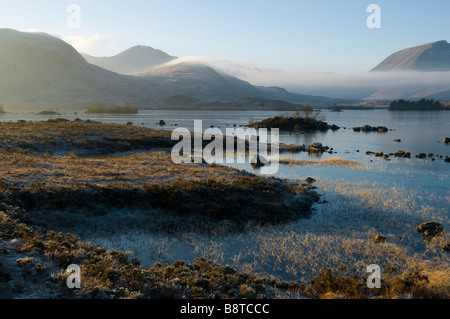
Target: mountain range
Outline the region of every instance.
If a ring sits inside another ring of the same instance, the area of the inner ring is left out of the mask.
[[[450,68],[450,44],[443,40],[400,51],[392,55],[364,76],[364,82],[358,78],[329,80],[333,74],[324,74],[314,85],[312,77],[302,75],[296,78],[307,84],[302,88],[288,87],[288,91],[276,83],[276,79],[280,79],[286,74],[278,70],[264,70],[244,67],[231,63],[214,64],[194,59],[178,58],[156,49],[144,46],[135,46],[112,57],[95,57],[79,52],[63,40],[45,33],[20,32],[12,29],[0,29],[0,103],[8,110],[17,108],[40,109],[57,107],[63,109],[84,109],[87,103],[98,102],[122,105],[131,101],[141,108],[229,109],[275,109],[292,110],[307,103],[319,107],[326,107],[338,103],[354,103],[369,99],[422,98],[450,99],[450,84],[447,80]],[[263,85],[244,77],[250,72],[254,76],[265,77],[269,81]],[[315,85],[314,93],[302,94]],[[414,83],[409,82],[412,72],[417,79]],[[326,96],[337,96],[341,98],[332,98]]]
[[[63,40],[45,33],[29,33],[6,29],[0,29],[0,102],[6,109],[18,107],[31,108],[48,108],[53,107],[79,109],[84,108],[86,103],[97,102],[120,104],[132,102],[143,108],[237,108],[241,109],[274,108],[292,109],[306,103],[313,103],[317,105],[328,105],[340,100],[329,98],[290,93],[281,88],[256,87],[245,81],[215,70],[211,67],[195,62],[181,62],[161,51],[149,47],[137,46],[111,58],[96,58],[81,54]]]

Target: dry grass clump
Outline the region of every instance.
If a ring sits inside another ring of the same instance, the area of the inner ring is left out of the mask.
[[[356,161],[339,158],[330,158],[322,160],[306,160],[287,158],[280,158],[279,162],[281,165],[298,166],[308,166],[312,165],[319,166],[326,166],[345,167],[354,169],[365,170],[370,170],[373,168],[369,166],[360,164]]]
[[[388,268],[382,272],[382,280],[380,288],[368,288],[367,283],[368,276],[362,277],[355,274],[348,274],[346,267],[339,267],[339,271],[333,271],[330,269],[320,271],[318,275],[314,277],[308,285],[301,285],[295,292],[310,298],[331,299],[373,299],[377,298],[386,299],[399,299],[403,298],[424,299],[448,299],[450,295],[448,288],[448,279],[446,284],[440,284],[421,267],[412,267],[399,274],[395,267]]]

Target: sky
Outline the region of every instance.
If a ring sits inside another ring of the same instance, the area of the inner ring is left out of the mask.
[[[401,49],[440,40],[450,41],[450,0],[419,1],[411,0],[316,0],[312,1],[292,0],[91,0],[0,0],[0,27],[24,31],[41,31],[60,37],[80,51],[95,56],[112,56],[135,45],[147,45],[178,57],[196,56],[227,60],[250,67],[268,68],[292,71],[353,73],[369,71],[389,55]],[[380,9],[380,28],[369,28],[366,21],[372,13],[366,11],[369,4],[377,4]],[[73,4],[81,11],[68,11]]]

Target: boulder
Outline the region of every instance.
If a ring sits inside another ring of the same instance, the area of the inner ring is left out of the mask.
[[[427,222],[423,223],[416,228],[416,231],[424,236],[424,239],[431,239],[443,233],[444,231],[444,227],[439,222],[435,222],[431,221],[432,222]]]
[[[450,138],[449,137],[445,137],[447,138],[444,138],[443,142],[447,144],[450,143]]]
[[[353,127],[353,131],[358,132],[388,132],[389,129],[387,127],[383,126],[372,126],[365,124],[367,125],[365,125],[361,127]]]
[[[381,243],[385,242],[386,238],[384,236],[378,235],[376,235],[370,238],[376,243]]]
[[[250,162],[253,167],[260,167],[266,165],[269,161],[263,156],[258,154],[253,156],[252,157],[250,161]]]
[[[309,153],[322,153],[329,149],[329,147],[324,146],[320,143],[313,143],[312,145],[308,146],[308,148],[307,149]]]
[[[158,124],[158,125],[163,126],[167,125],[166,124],[166,123],[164,120],[160,120]]]
[[[339,130],[340,128],[340,127],[334,124],[332,125],[331,126],[331,130]]]
[[[376,157],[381,157],[385,154],[381,151],[377,152],[374,154]]]
[[[379,132],[388,132],[388,128],[383,126],[379,126],[375,129]]]
[[[400,150],[395,153],[394,154],[395,157],[406,158],[410,158],[411,155],[410,152],[407,152]]]
[[[446,251],[450,251],[450,241],[448,241],[442,245],[442,249]]]
[[[421,159],[425,158],[426,156],[426,154],[425,153],[421,153],[417,155],[414,157]]]

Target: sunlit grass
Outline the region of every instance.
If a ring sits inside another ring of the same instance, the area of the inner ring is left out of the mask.
[[[450,226],[449,212],[450,192],[440,195],[419,188],[411,189],[379,182],[354,182],[316,178],[315,187],[324,195],[312,214],[280,223],[268,220],[264,223],[250,222],[251,217],[265,209],[273,216],[285,211],[294,204],[287,200],[306,191],[301,185],[302,180],[287,182],[278,179],[264,178],[228,167],[204,164],[173,164],[169,151],[163,147],[168,137],[161,133],[128,126],[110,125],[111,136],[104,125],[66,123],[46,125],[38,124],[2,126],[10,134],[0,133],[1,197],[19,206],[39,199],[43,205],[34,206],[26,213],[14,213],[17,218],[22,215],[42,229],[77,233],[83,238],[111,249],[130,251],[149,266],[157,262],[172,264],[181,258],[194,263],[196,258],[207,256],[210,261],[230,266],[244,274],[261,274],[308,285],[318,276],[327,281],[326,273],[320,272],[329,268],[336,272],[343,266],[351,273],[363,278],[368,264],[380,264],[387,287],[384,297],[428,297],[432,295],[449,297],[450,257],[440,246],[449,239],[447,234],[427,242],[415,230],[420,223],[433,220],[439,222],[448,230]],[[228,220],[205,218],[198,218],[199,214],[169,214],[170,209],[198,211],[214,208],[229,210],[238,200],[243,207],[252,207],[251,214],[239,215],[239,228]],[[282,164],[297,166],[330,166],[366,170],[371,168],[357,162],[336,158],[310,161],[285,158]],[[118,204],[139,196],[141,191],[164,204],[153,206],[145,202],[130,206]],[[37,249],[33,238],[41,235],[27,230],[24,235],[27,249]],[[108,289],[114,287],[112,282],[96,278],[92,283],[91,289],[107,284]],[[242,288],[234,287],[237,295],[252,292],[247,282],[239,282]],[[47,253],[66,258],[78,253],[62,250]],[[121,273],[121,264],[109,264],[111,255],[102,255],[108,266]],[[404,289],[417,272],[420,284],[414,282],[413,289]],[[383,235],[387,241],[377,244],[371,238],[376,235]],[[341,297],[340,292],[326,291],[322,296]],[[89,196],[98,190],[100,201],[93,201]],[[104,211],[99,214],[90,208],[101,206]],[[394,276],[403,278],[406,283],[393,280]],[[143,150],[136,146],[143,140],[145,145]],[[68,209],[72,202],[80,206]],[[179,265],[180,271],[190,270]],[[148,139],[147,133],[158,139]],[[91,244],[82,249],[94,249]],[[159,274],[165,271],[152,269]],[[68,241],[60,236],[59,241]]]
[[[371,166],[362,164],[357,162],[358,161],[332,157],[334,158],[330,158],[321,160],[307,160],[288,158],[280,158],[279,164],[283,165],[294,166],[325,166],[344,167],[361,170],[370,170],[374,169]]]

